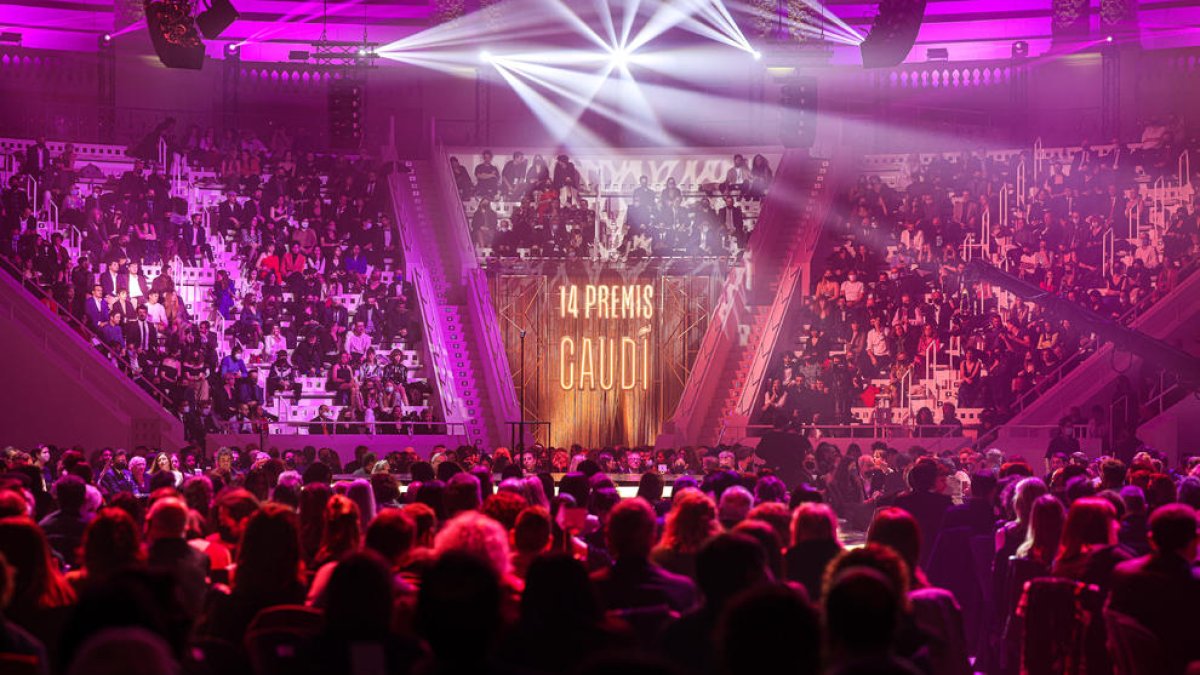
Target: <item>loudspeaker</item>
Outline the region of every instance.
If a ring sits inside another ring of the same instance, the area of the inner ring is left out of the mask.
[[[364,86],[361,82],[348,80],[335,80],[330,83],[328,95],[330,131],[330,140],[333,147],[342,150],[358,149],[361,145],[363,130],[363,100]]]
[[[191,13],[190,3],[178,0],[145,0],[144,4],[148,30],[156,53],[160,60],[166,67],[198,70],[202,68],[205,52],[204,46],[197,32]]]
[[[868,68],[896,66],[903,62],[914,44],[922,22],[927,0],[880,0],[879,11],[872,24],[872,28],[860,47],[864,67]]]
[[[817,78],[812,76],[801,76],[790,79],[782,85],[780,95],[781,118],[780,135],[783,146],[793,148],[809,148],[815,143],[817,128]]]
[[[211,0],[208,9],[199,14],[196,18],[196,23],[201,33],[208,39],[215,39],[238,18],[239,14],[229,0]]]

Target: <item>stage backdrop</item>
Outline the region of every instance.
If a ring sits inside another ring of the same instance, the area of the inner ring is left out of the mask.
[[[558,446],[579,443],[587,447],[653,444],[663,421],[674,411],[727,271],[721,263],[655,261],[641,264],[553,263],[490,271],[490,285],[519,400],[523,400],[526,419],[549,422],[536,433],[537,441]],[[525,333],[522,361],[522,329]]]

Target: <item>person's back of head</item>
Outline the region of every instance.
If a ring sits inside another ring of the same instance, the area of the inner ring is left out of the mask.
[[[1187,476],[1181,480],[1178,489],[1178,501],[1195,509],[1200,507],[1200,478],[1193,476]]]
[[[186,504],[180,499],[172,497],[156,500],[151,507],[147,517],[147,538],[151,541],[156,541],[162,539],[184,539],[188,523],[189,511]]]
[[[662,499],[665,486],[665,480],[663,476],[655,470],[644,472],[639,480],[637,496],[652,502]]]
[[[501,491],[486,498],[481,507],[481,512],[500,523],[507,530],[512,530],[516,523],[518,516],[528,505],[521,493],[506,491]]]
[[[393,566],[399,564],[414,545],[416,540],[416,522],[404,509],[390,508],[382,510],[370,523],[366,531],[365,544],[367,548],[377,553]]]
[[[837,541],[837,518],[832,508],[826,504],[817,502],[806,502],[798,506],[793,513],[791,525],[791,540],[792,546],[807,541]]]
[[[466,552],[476,556],[492,565],[497,575],[501,577],[509,572],[511,563],[507,531],[498,523],[485,515],[475,511],[465,511],[448,521],[435,536],[434,548],[437,555],[444,555],[450,552]]]
[[[615,558],[643,559],[648,557],[654,544],[655,534],[655,512],[645,500],[635,498],[621,502],[615,506],[609,514],[606,526],[606,534],[610,550]]]
[[[820,673],[820,629],[818,613],[804,596],[785,585],[764,585],[747,590],[727,602],[719,620],[716,634],[718,657],[721,670],[730,675],[755,675],[772,672],[806,675]]]
[[[824,620],[829,654],[836,663],[886,654],[890,651],[899,620],[902,604],[898,591],[884,573],[870,567],[854,566],[835,576],[823,595]]]
[[[753,507],[754,501],[753,495],[744,487],[737,484],[726,489],[721,495],[718,506],[718,519],[726,528],[730,528],[745,519]]]
[[[1132,485],[1127,485],[1121,488],[1120,495],[1125,505],[1127,515],[1144,515],[1146,510],[1146,500],[1143,490],[1139,487]]]
[[[558,486],[558,494],[566,494],[570,495],[574,498],[577,505],[584,506],[588,505],[588,499],[591,486],[586,476],[580,472],[565,473],[560,479]]]
[[[470,553],[453,551],[441,555],[423,575],[419,593],[414,623],[417,633],[426,640],[438,661],[444,666],[455,665],[466,667],[483,661],[501,625],[500,607],[501,599],[500,579],[493,567]]]
[[[60,478],[55,484],[55,492],[60,510],[66,514],[79,514],[83,507],[86,499],[86,483],[81,479],[72,475],[67,475]]]
[[[884,545],[896,551],[914,573],[919,559],[921,539],[921,533],[919,525],[915,518],[905,510],[893,507],[878,510],[869,526],[867,536],[867,543]]]
[[[530,506],[521,511],[518,515],[513,530],[513,545],[520,554],[536,554],[544,551],[551,542],[552,528],[549,513],[545,508],[538,506]]]
[[[325,623],[329,633],[355,641],[382,640],[388,635],[392,608],[392,588],[393,584],[388,561],[374,551],[367,550],[351,554],[342,559],[334,569],[324,593],[324,605]]]
[[[940,470],[936,460],[928,457],[923,457],[914,462],[909,470],[907,481],[911,489],[916,492],[929,492],[934,488]]]
[[[531,562],[526,577],[526,583],[521,600],[521,621],[534,628],[554,630],[591,628],[601,619],[602,612],[600,602],[583,564],[568,554],[558,553],[549,553],[539,556]]]
[[[1171,554],[1179,556],[1190,563],[1195,558],[1197,551],[1197,520],[1196,511],[1190,506],[1179,502],[1158,507],[1149,517],[1150,538],[1155,551],[1160,554]]]
[[[469,473],[461,472],[452,476],[446,484],[445,500],[447,515],[451,517],[465,511],[477,510],[481,504],[480,483],[477,477]]]
[[[997,487],[997,478],[993,472],[985,470],[972,473],[970,477],[971,498],[981,500],[990,502],[993,498]]]
[[[707,541],[698,552],[696,560],[696,581],[705,598],[706,606],[716,612],[735,594],[770,579],[765,551],[759,542],[746,534],[723,533]]]

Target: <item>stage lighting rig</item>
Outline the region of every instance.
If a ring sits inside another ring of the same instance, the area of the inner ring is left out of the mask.
[[[308,57],[317,65],[348,66],[362,66],[373,67],[375,61],[378,57],[378,43],[323,40],[312,42],[312,47]]]

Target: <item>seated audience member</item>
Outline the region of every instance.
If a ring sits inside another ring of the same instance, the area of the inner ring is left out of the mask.
[[[605,607],[609,609],[623,609],[664,607],[676,612],[686,611],[694,606],[697,599],[695,586],[688,578],[665,571],[650,560],[655,534],[655,516],[653,510],[645,501],[636,498],[621,502],[610,512],[606,527],[608,547],[614,561],[612,567],[593,573],[592,579]]]
[[[662,540],[651,552],[651,561],[668,571],[695,579],[695,557],[703,543],[722,529],[716,518],[716,509],[711,498],[698,490],[684,490],[673,496],[672,510],[666,516]]]
[[[715,634],[719,618],[725,607],[738,593],[773,580],[767,561],[767,556],[759,542],[745,534],[725,533],[709,539],[696,556],[696,577],[698,590],[702,593],[703,600],[700,606],[686,614],[666,629],[662,638],[663,648],[672,661],[692,673],[715,672]]]
[[[755,675],[768,672],[793,673],[797,675],[814,675],[821,671],[820,619],[816,610],[798,591],[784,585],[760,585],[735,596],[728,602],[718,622],[716,642],[717,658],[713,667],[731,675]]]
[[[257,510],[248,518],[237,551],[237,565],[230,594],[210,594],[208,604],[197,625],[197,634],[239,643],[255,615],[264,608],[281,604],[302,604],[305,597],[298,525],[295,512],[284,506],[268,503]]]
[[[60,556],[68,566],[74,566],[77,562],[78,551],[83,539],[84,531],[94,515],[83,511],[86,497],[86,483],[77,476],[65,475],[55,483],[55,494],[60,508],[39,521],[39,525],[56,554]]]
[[[190,515],[186,503],[175,497],[164,497],[154,502],[147,515],[146,538],[147,545],[146,564],[151,570],[161,570],[169,573],[179,593],[181,602],[192,621],[200,615],[209,586],[210,558],[186,540],[188,523]]]
[[[842,547],[838,537],[836,515],[828,505],[817,503],[804,503],[795,509],[791,523],[791,544],[785,555],[785,567],[787,579],[802,584],[812,601],[820,600],[824,573],[827,564],[841,552]]]
[[[894,505],[912,514],[919,526],[922,535],[921,550],[921,562],[926,564],[942,525],[943,518],[952,505],[952,499],[944,493],[945,475],[934,459],[922,458],[914,463],[910,469],[908,477],[909,491],[896,497]]]
[[[1138,623],[1156,637],[1164,658],[1163,673],[1183,673],[1189,663],[1200,659],[1200,644],[1194,639],[1200,626],[1200,618],[1194,610],[1200,600],[1200,577],[1193,566],[1197,553],[1197,520],[1195,511],[1185,504],[1167,504],[1155,510],[1149,521],[1151,551],[1148,555],[1119,563],[1113,573],[1109,609],[1127,616]]]

